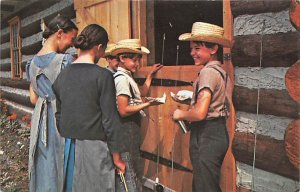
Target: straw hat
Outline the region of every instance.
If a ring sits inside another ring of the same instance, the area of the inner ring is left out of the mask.
[[[140,39],[126,39],[119,41],[113,49],[112,51],[111,49],[111,54],[116,55],[120,53],[131,53],[144,54],[148,54],[151,52],[145,47],[141,46],[141,42]]]
[[[114,43],[109,43],[108,45],[107,43],[107,48],[106,48],[104,57],[109,56],[115,56],[111,54],[113,53],[111,51],[115,48],[116,44]]]
[[[184,41],[202,41],[206,42],[215,43],[223,46],[224,47],[231,47],[231,43],[230,40],[226,39],[224,36],[224,30],[223,28],[216,25],[211,24],[202,22],[195,22],[192,27],[192,32],[190,33],[185,33],[179,36],[179,40]]]

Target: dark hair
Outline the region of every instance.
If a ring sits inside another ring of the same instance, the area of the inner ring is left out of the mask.
[[[118,56],[108,55],[104,57],[107,59],[111,59],[109,60],[116,59],[118,58],[116,57]]]
[[[206,47],[208,48],[212,48],[216,45],[218,45],[218,49],[216,55],[217,55],[217,59],[220,61],[223,61],[223,52],[222,45],[221,45],[214,43],[199,41],[194,41],[197,45],[201,45]]]
[[[60,29],[62,29],[64,33],[66,33],[73,30],[73,29],[78,30],[78,29],[74,23],[68,18],[64,16],[60,15],[58,15],[50,21],[42,35],[43,37],[43,38],[47,39],[50,36],[55,33]]]
[[[142,54],[136,53],[120,53],[117,55],[117,59],[120,63],[120,58],[121,54],[124,58],[128,58],[132,59],[137,56],[140,58],[142,58]]]
[[[88,50],[92,48],[93,46],[101,44],[104,46],[107,46],[108,40],[108,35],[105,29],[99,25],[95,24],[91,24],[87,26],[86,26],[81,33],[75,40],[74,44],[75,48],[78,48],[82,50]]]

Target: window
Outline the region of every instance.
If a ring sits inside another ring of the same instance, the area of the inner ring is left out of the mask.
[[[22,64],[21,55],[21,47],[20,28],[20,20],[17,16],[9,20],[10,30],[10,47],[11,65],[11,77],[12,79],[16,79],[17,78],[22,79],[22,73],[21,62]]]

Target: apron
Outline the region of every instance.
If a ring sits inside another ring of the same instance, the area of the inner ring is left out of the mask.
[[[58,132],[57,129],[54,115],[56,111],[56,106],[55,97],[53,93],[45,94],[41,95],[40,94],[34,110],[32,118],[32,124],[30,136],[29,159],[29,169],[28,167],[30,183],[29,185],[30,191],[58,191],[58,184],[62,179],[63,172],[62,168],[63,148],[63,141]],[[52,85],[60,72],[63,66],[62,62],[65,55],[63,54],[55,54],[49,65],[45,68],[40,68],[32,61],[29,70],[30,80],[33,90],[37,93],[39,93],[39,89],[37,83],[37,78],[42,74],[50,81]]]

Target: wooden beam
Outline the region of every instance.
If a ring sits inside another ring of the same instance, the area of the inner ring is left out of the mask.
[[[290,178],[297,181],[299,180],[299,170],[294,167],[290,162],[286,154],[284,145],[284,141],[275,139],[265,136],[257,135],[256,148],[256,152],[255,167],[266,171],[278,174],[282,176]],[[253,134],[244,133],[236,132],[233,143],[233,152],[236,159],[237,160],[252,166],[253,162],[254,144],[255,138]]]
[[[233,106],[231,106],[231,111],[226,123],[227,130],[229,137],[229,147],[223,161],[221,169],[221,176],[220,185],[222,189],[223,192],[235,192],[236,190],[236,166],[235,159],[232,152],[232,144],[234,136],[235,131],[235,110]],[[223,3],[223,20],[224,36],[231,41],[233,40],[233,18],[230,5],[230,0],[224,0]],[[227,73],[229,76],[231,80],[232,85],[230,86],[234,86],[234,72],[235,72],[233,64],[230,58],[229,60],[224,60],[223,68]],[[229,48],[224,48],[223,50],[223,54],[225,55],[227,54],[231,54],[231,49]]]
[[[252,0],[248,1],[242,0],[232,0],[231,3],[232,12],[235,17],[239,15],[248,14],[255,14],[267,12],[277,12],[285,9],[289,7],[290,3],[290,0],[278,0],[274,1],[266,0]]]
[[[260,35],[252,35],[238,36],[234,37],[234,45],[232,50],[232,54],[233,62],[235,66],[244,67],[255,67],[259,66],[260,62],[260,47],[261,41],[263,41],[262,54],[262,67],[288,67],[295,63],[299,59],[300,53],[300,48],[299,44],[300,34],[299,32],[290,32],[286,33],[281,33],[264,35],[263,37]]]
[[[16,88],[25,90],[29,90],[29,88],[30,82],[29,82],[26,80],[12,80],[9,78],[0,78],[0,85],[3,86],[7,86],[12,88]]]
[[[0,97],[10,101],[12,101],[16,103],[21,104],[21,105],[29,107],[34,108],[34,105],[30,102],[30,98],[28,97],[27,97],[13,93],[7,92],[3,90],[1,90]]]
[[[15,6],[13,5],[3,4],[2,2],[1,7],[1,11],[12,12],[14,11]]]
[[[147,47],[150,51],[151,55],[150,53],[147,57],[147,63],[152,64],[150,63],[155,63],[155,28],[154,17],[155,19],[154,12],[154,1],[146,1],[146,21],[147,41]]]
[[[259,112],[259,114],[264,114],[271,115],[288,117],[293,118],[299,118],[299,104],[293,101],[286,90],[264,89],[260,89]],[[252,113],[256,113],[257,101],[258,96],[257,89],[251,89],[239,86],[235,86],[234,90],[233,99],[234,105],[238,111],[243,111]]]

